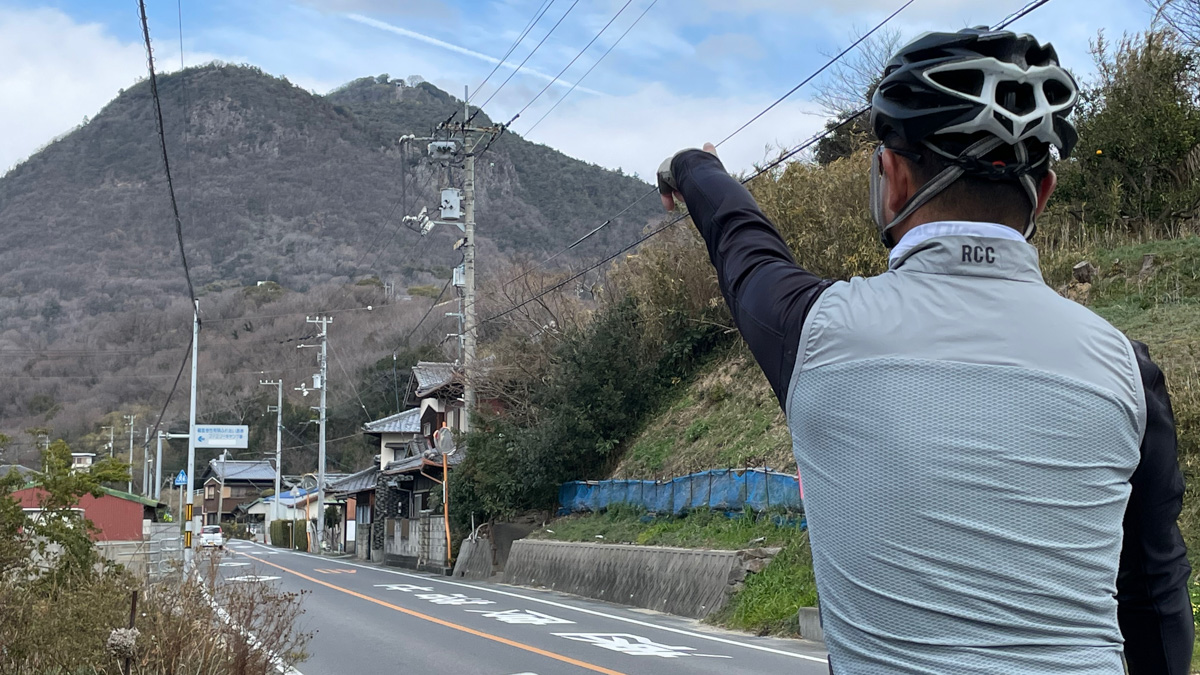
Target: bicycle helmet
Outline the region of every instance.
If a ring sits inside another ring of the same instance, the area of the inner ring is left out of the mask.
[[[871,172],[871,209],[883,243],[890,248],[895,244],[888,231],[964,175],[1000,181],[1017,181],[1022,185],[1033,207],[1024,234],[1028,240],[1035,231],[1033,213],[1038,206],[1037,183],[1029,173],[1050,161],[1050,146],[1057,148],[1060,158],[1068,156],[1078,137],[1068,117],[1079,96],[1073,77],[1060,66],[1053,46],[1040,44],[1032,36],[978,27],[951,33],[926,33],[904,47],[886,65],[882,79],[872,97],[871,123],[881,144],[896,136],[909,148],[925,147],[946,160],[948,166],[920,188],[890,222],[885,222],[879,159],[883,146],[877,150]]]

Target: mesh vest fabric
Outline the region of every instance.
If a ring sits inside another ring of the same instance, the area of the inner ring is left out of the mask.
[[[972,237],[933,238],[903,256],[883,276],[838,283],[824,292],[806,320],[788,399],[788,417],[803,483],[824,632],[835,673],[1122,673],[1121,642],[1114,597],[1124,511],[1145,425],[1144,397],[1132,348],[1124,336],[1091,312],[1058,296],[1041,281],[1035,250],[1024,242]]]

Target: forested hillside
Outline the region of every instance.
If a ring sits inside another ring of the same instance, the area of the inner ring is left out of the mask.
[[[425,143],[398,144],[401,135],[426,136],[463,103],[428,83],[379,76],[359,79],[321,97],[251,67],[211,64],[159,78],[168,149],[191,271],[207,322],[201,344],[203,389],[201,412],[211,420],[244,407],[257,390],[255,372],[280,373],[292,383],[311,374],[313,354],[294,350],[294,339],[311,333],[304,315],[362,309],[339,319],[331,331],[343,361],[331,381],[336,398],[362,398],[353,390],[363,368],[404,346],[406,333],[426,311],[460,259],[451,246],[458,233],[442,226],[423,237],[402,225],[401,216],[436,206],[448,172],[425,157]],[[142,80],[123,91],[93,118],[51,143],[0,179],[0,356],[0,375],[7,385],[0,394],[0,429],[32,451],[28,428],[50,428],[57,435],[95,445],[104,416],[122,409],[156,417],[190,337],[190,317],[148,83]],[[591,229],[650,189],[643,181],[566,157],[550,148],[505,133],[477,163],[477,215],[482,285],[512,261],[540,258]],[[559,262],[569,264],[636,235],[651,217],[652,200],[645,200]],[[444,340],[446,304],[411,340]],[[175,419],[187,410],[184,396],[170,410]],[[482,113],[474,122],[491,124]],[[441,300],[454,301],[453,288]]]

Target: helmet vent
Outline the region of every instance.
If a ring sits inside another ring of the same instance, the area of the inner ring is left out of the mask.
[[[1046,80],[1043,84],[1043,92],[1048,102],[1052,105],[1061,105],[1067,103],[1070,99],[1072,94],[1069,88],[1059,80]]]
[[[1012,119],[1001,114],[997,111],[993,111],[993,117],[998,122],[1007,130],[1009,134],[1013,134],[1014,132]]]
[[[947,70],[929,73],[929,78],[948,89],[971,96],[977,97],[981,95],[984,82],[984,74],[978,70]]]
[[[1032,84],[1012,81],[1002,81],[996,84],[995,100],[997,104],[1013,114],[1024,115],[1034,111],[1037,107],[1037,102],[1034,95]]]

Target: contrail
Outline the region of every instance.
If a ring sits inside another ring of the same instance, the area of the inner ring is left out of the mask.
[[[453,44],[394,25],[358,14],[351,13],[345,15],[350,20],[429,44],[450,51],[484,61],[494,65],[500,63],[500,60],[488,55]],[[525,66],[520,72],[551,82],[558,86],[569,88],[572,84],[561,79],[557,80],[549,75]],[[603,96],[602,92],[580,86],[577,90],[594,95]],[[506,62],[501,67],[515,69],[517,65]]]

